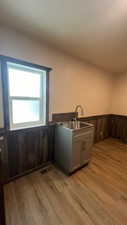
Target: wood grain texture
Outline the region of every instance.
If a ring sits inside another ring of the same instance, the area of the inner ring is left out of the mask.
[[[22,130],[8,132],[8,134],[4,137],[3,150],[1,154],[2,160],[3,173],[3,177],[4,183],[5,183],[17,177],[25,174],[34,170],[44,166],[47,162],[51,161],[52,157],[53,157],[54,145],[54,126],[50,126],[48,127],[42,127],[30,129],[26,129]]]
[[[3,186],[4,185],[0,184],[0,225],[5,225],[5,210],[4,197],[4,193]]]
[[[110,115],[100,115],[96,116],[88,117],[81,118],[78,120],[90,123],[94,125],[95,131],[94,141],[95,143],[99,141],[104,140],[104,139],[109,137],[110,135]]]
[[[0,135],[4,135],[4,141],[2,144],[3,151],[1,156],[3,165],[3,174],[4,184],[10,180],[28,173],[39,168],[49,161],[53,161],[54,155],[54,134],[55,125],[50,125],[52,126],[33,128],[20,130],[8,132],[6,133],[4,129],[0,130],[1,131]],[[95,128],[95,132],[94,141],[96,143],[109,137],[120,138],[123,142],[127,142],[127,116],[111,115],[98,115],[100,116],[95,116],[79,119],[82,121],[88,122],[93,124]],[[1,146],[1,141],[0,144]]]
[[[111,136],[114,138],[120,138],[122,141],[127,143],[127,116],[117,115],[111,115],[111,120],[110,124],[111,122],[110,128],[111,126]]]
[[[4,199],[4,193],[3,186],[2,171],[2,166],[1,155],[1,151],[0,154],[0,225],[5,225],[5,206],[4,202],[5,204]]]
[[[1,182],[4,184],[7,179],[8,181],[9,173],[9,157],[8,150],[7,139],[7,135],[5,134],[1,134],[0,137],[1,141],[0,139],[1,156],[0,155],[1,159]]]
[[[111,139],[106,139],[106,140],[95,144],[93,148],[93,156],[90,164],[69,177],[66,176],[54,167],[48,172],[43,174],[39,171],[17,180],[6,185],[4,189],[5,193],[6,213],[7,225],[74,225],[127,225],[127,179],[126,175],[127,165],[127,145],[119,142],[119,140]]]
[[[52,121],[55,122],[70,121],[76,117],[77,117],[78,113],[73,112],[70,112],[66,113],[56,113],[52,114]]]

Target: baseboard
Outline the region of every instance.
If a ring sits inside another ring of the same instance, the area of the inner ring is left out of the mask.
[[[51,165],[51,162],[47,162],[45,163],[44,163],[41,165],[32,169],[28,170],[23,173],[21,173],[21,174],[8,179],[4,184],[4,185],[9,183],[15,180],[24,176],[29,175],[29,174],[41,169],[42,170],[46,168]]]

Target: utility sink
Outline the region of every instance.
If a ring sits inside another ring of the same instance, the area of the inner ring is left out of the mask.
[[[76,120],[78,121],[71,121],[58,123],[56,127],[55,134],[55,162],[66,174],[70,174],[76,170],[83,166],[89,162],[91,158],[92,148],[94,137],[94,126],[91,124]]]
[[[78,129],[79,130],[85,128],[87,128],[92,126],[94,125],[84,122],[79,121],[75,120],[77,121],[70,121],[59,123],[59,125],[63,126],[65,128],[72,130],[77,130]]]

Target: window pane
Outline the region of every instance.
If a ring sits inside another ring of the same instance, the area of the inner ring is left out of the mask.
[[[9,84],[10,96],[33,97],[40,97],[40,78],[41,74],[40,74],[35,71],[35,72],[30,71],[26,70],[25,72],[22,68],[16,68],[16,69],[10,66],[10,68],[8,65],[9,82]]]
[[[39,116],[40,102],[37,100],[12,100],[12,110],[13,114],[12,116],[13,124],[21,123],[32,122],[39,121]]]

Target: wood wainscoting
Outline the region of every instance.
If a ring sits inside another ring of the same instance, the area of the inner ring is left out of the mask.
[[[0,225],[5,225],[5,208],[4,195],[3,185],[1,183],[0,186]]]
[[[26,174],[42,167],[47,164],[53,160],[54,148],[54,139],[55,131],[54,133],[55,125],[53,125],[42,127],[33,128],[21,130],[11,131],[3,133],[0,133],[4,138],[3,140],[0,140],[0,148],[2,148],[1,156],[3,168],[2,173],[3,179],[3,183],[6,183],[16,178]],[[80,118],[81,121],[88,122],[93,124],[95,128],[95,134],[94,141],[97,142],[109,137],[118,138],[127,143],[127,116],[113,115],[110,114],[106,115],[100,115],[88,117]],[[69,117],[64,114],[57,115],[57,121],[62,121],[61,116],[67,119],[70,119],[70,116],[74,117],[74,113],[69,113]]]
[[[78,120],[90,123],[94,125],[95,131],[94,141],[95,143],[99,141],[104,140],[106,138],[110,137],[110,120],[111,116],[106,114],[107,115],[101,115],[93,116],[89,117],[81,118]]]
[[[80,119],[80,120],[92,123],[93,125],[94,123],[95,131],[95,142],[97,142],[109,137],[118,138],[122,141],[122,142],[127,143],[127,116],[123,115],[108,114],[110,115],[105,115],[89,117]]]
[[[111,116],[110,125],[111,129],[111,133],[110,136],[114,138],[120,138],[123,142],[127,143],[127,116],[119,115],[112,114]]]
[[[52,120],[53,122],[57,122],[70,121],[78,116],[78,113],[74,112],[70,112],[66,113],[56,113],[52,114]]]
[[[46,165],[51,161],[52,161],[54,148],[54,125],[49,126],[33,128],[21,130],[11,131],[3,135],[3,139],[0,144],[2,147],[1,157],[2,161],[2,173],[3,183],[6,183],[15,178],[26,174],[42,167]]]
[[[0,147],[0,225],[5,225],[5,206],[4,202],[5,204],[4,199],[4,194],[3,185],[3,181],[2,176],[3,178],[2,165],[2,159],[1,154],[2,152]],[[2,134],[1,130],[0,133]]]

